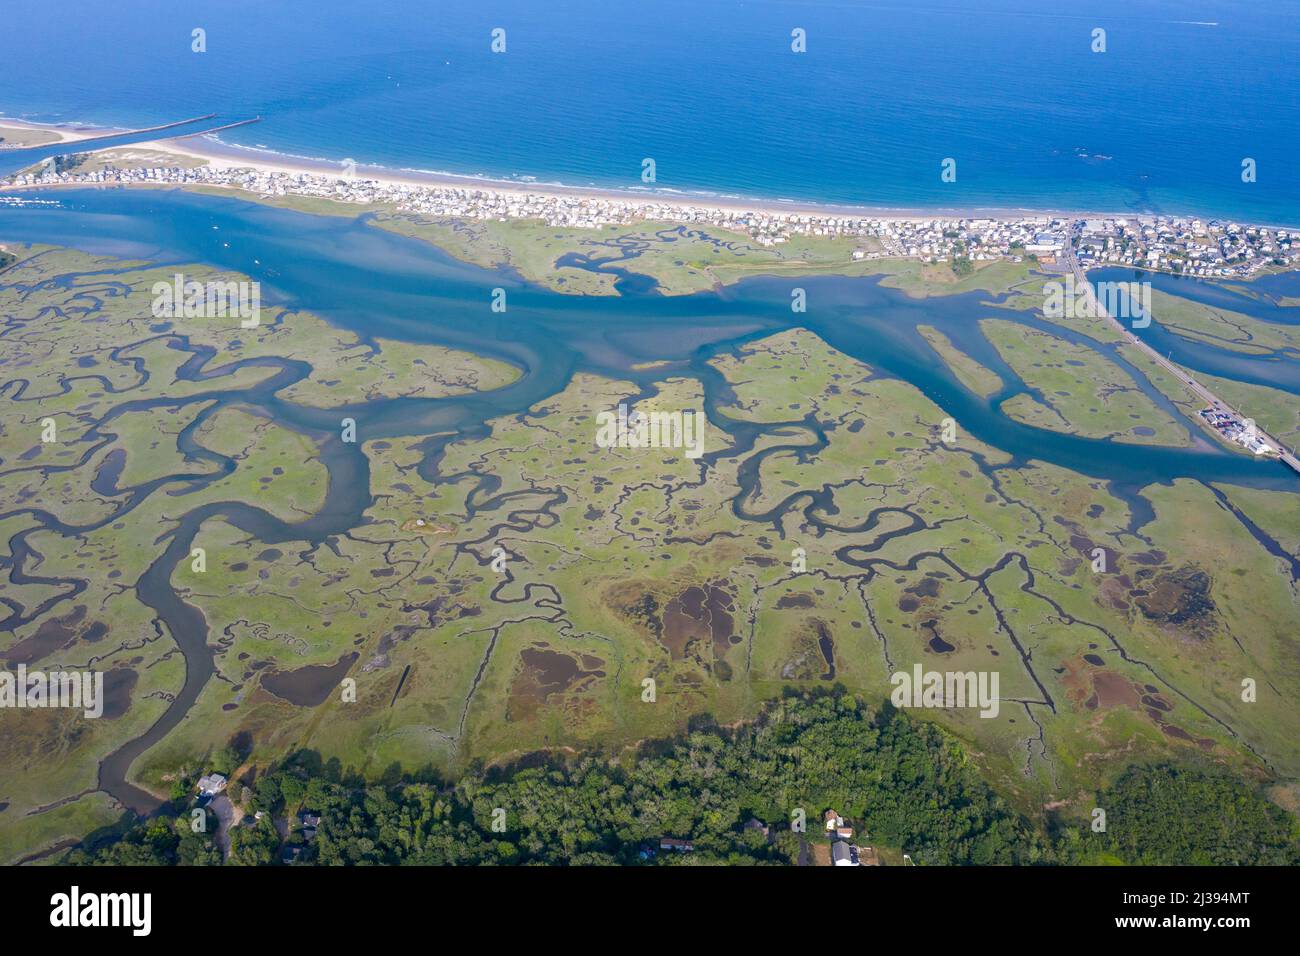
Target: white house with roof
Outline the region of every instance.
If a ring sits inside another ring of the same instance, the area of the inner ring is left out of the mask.
[[[224,791],[227,785],[227,779],[224,775],[214,772],[203,776],[198,780],[197,787],[201,796],[212,797]]]

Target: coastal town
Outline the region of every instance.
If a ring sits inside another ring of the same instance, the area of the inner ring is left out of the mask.
[[[776,246],[798,237],[848,238],[862,241],[852,254],[855,260],[914,258],[934,263],[962,257],[973,262],[1032,256],[1049,265],[1064,251],[1075,223],[1080,224],[1071,249],[1083,267],[1114,265],[1203,277],[1244,279],[1267,269],[1300,268],[1300,230],[1184,216],[1114,215],[1085,218],[1039,213],[913,217],[796,209],[751,208],[725,200],[698,201],[632,193],[622,195],[536,190],[521,185],[426,183],[360,178],[345,171],[339,174],[213,165],[79,169],[75,162],[48,162],[0,181],[0,190],[72,185],[158,185],[232,188],[271,198],[297,196],[368,205],[392,205],[401,212],[473,220],[538,220],[559,228],[596,228],[642,221],[674,222],[746,233],[760,246]]]

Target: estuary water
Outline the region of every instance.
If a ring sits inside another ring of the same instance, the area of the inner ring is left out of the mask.
[[[1079,336],[1018,310],[1001,309],[983,292],[918,299],[881,285],[879,278],[807,277],[797,283],[807,290],[808,312],[794,315],[790,308],[791,280],[757,276],[716,291],[669,297],[659,294],[650,280],[622,284],[620,296],[568,296],[525,283],[511,271],[486,269],[458,261],[425,242],[395,235],[357,218],[310,215],[231,198],[166,191],[103,190],[52,191],[32,197],[57,200],[57,205],[0,208],[0,234],[9,239],[51,243],[166,263],[201,262],[246,273],[262,284],[263,300],[310,311],[363,336],[445,344],[509,361],[525,372],[517,382],[500,390],[459,398],[368,403],[351,410],[369,437],[411,434],[452,426],[474,430],[496,415],[520,412],[562,389],[575,371],[587,371],[651,386],[664,370],[636,369],[640,363],[666,360],[704,381],[714,408],[726,402],[725,384],[705,361],[747,339],[802,326],[884,375],[909,381],[954,417],[969,434],[1022,460],[1037,458],[1130,487],[1182,476],[1297,489],[1297,478],[1280,464],[1254,461],[1204,442],[1192,449],[1133,446],[1048,432],[1011,421],[996,408],[1002,399],[1027,388],[978,331],[977,319],[994,317],[1031,324],[1070,339]],[[1187,340],[1165,331],[1159,343],[1175,360],[1203,370],[1246,369],[1251,379],[1296,393],[1297,360],[1290,355],[1251,356]],[[915,330],[918,324],[934,325],[1008,384],[988,400],[966,391]],[[334,428],[336,418],[270,400],[283,419],[316,428]],[[492,288],[507,289],[508,312],[491,312]],[[1144,390],[1174,415],[1179,414],[1133,370]],[[1288,322],[1300,308],[1267,307]],[[659,241],[674,242],[675,230],[664,230]],[[1261,299],[1242,296],[1256,309],[1266,308]],[[635,275],[635,258],[620,265]]]
[[[1135,528],[1152,516],[1139,488],[1181,477],[1300,492],[1300,479],[1278,462],[1252,460],[1212,444],[1111,347],[1099,348],[1132,372],[1139,387],[1187,428],[1197,444],[1191,448],[1147,447],[1097,441],[1031,428],[1006,418],[998,402],[1028,388],[979,332],[976,320],[987,316],[1025,323],[1078,342],[1082,338],[1017,309],[1002,309],[984,292],[916,300],[871,278],[811,277],[797,280],[807,293],[808,312],[790,312],[791,279],[751,278],[716,291],[672,298],[659,294],[652,279],[637,275],[635,258],[619,260],[621,296],[569,297],[525,283],[511,272],[468,265],[419,240],[398,236],[354,217],[310,215],[228,197],[119,189],[52,191],[35,197],[55,205],[0,206],[0,238],[50,244],[179,266],[195,262],[241,271],[262,283],[263,306],[287,323],[300,308],[362,335],[459,347],[511,362],[523,372],[516,382],[499,390],[443,399],[395,399],[324,411],[283,403],[275,392],[311,373],[305,362],[267,358],[251,362],[278,370],[270,379],[248,389],[223,388],[222,379],[244,362],[222,366],[200,351],[177,374],[212,383],[200,399],[217,402],[201,418],[230,403],[252,404],[317,440],[329,477],[327,501],[317,514],[291,525],[246,502],[215,502],[185,513],[160,555],[135,585],[138,597],[164,621],[186,658],[185,686],[154,726],[101,761],[98,786],[140,813],[157,808],[158,800],[128,782],[132,763],[182,721],[215,670],[203,614],[179,598],[170,581],[203,521],[218,516],[263,542],[318,541],[356,526],[375,496],[368,461],[357,445],[338,441],[340,417],[354,417],[363,439],[447,433],[427,442],[421,475],[438,482],[441,449],[454,438],[486,436],[491,418],[520,413],[564,388],[577,371],[632,381],[633,398],[653,392],[657,380],[682,373],[703,382],[706,412],[744,454],[770,426],[742,423],[729,418],[730,388],[708,360],[747,341],[793,327],[805,327],[882,375],[909,381],[956,419],[962,432],[1012,455],[1012,464],[1040,459],[1102,479],[1131,506]],[[1004,388],[988,400],[965,390],[916,330],[930,324],[1003,378]],[[1243,356],[1171,337],[1173,358],[1193,365],[1221,360],[1244,363],[1277,386],[1295,370],[1295,358]],[[44,527],[66,535],[89,532],[44,511],[35,515]],[[30,555],[24,532],[11,541],[20,584]],[[759,479],[757,458],[740,470],[741,502]],[[196,458],[214,458],[193,441],[193,425],[178,436],[181,450]],[[122,510],[98,523],[115,521],[170,475],[134,491]],[[506,288],[508,311],[491,312],[492,289]],[[777,522],[779,507],[762,515],[736,511],[738,520]],[[127,393],[117,412],[175,400],[133,401]],[[106,494],[115,480],[110,466],[95,481]],[[1296,310],[1272,304],[1276,320],[1290,322]],[[665,229],[657,240],[678,242],[680,229]],[[820,444],[826,440],[822,425],[808,420]],[[976,464],[989,473],[1004,467],[980,460]],[[636,366],[653,360],[669,363],[651,370]],[[1248,296],[1253,308],[1267,308],[1259,296]],[[865,410],[888,418],[891,408]],[[612,268],[587,259],[586,268]]]
[[[1224,283],[1118,267],[1106,267],[1089,272],[1089,281],[1119,283],[1148,282],[1154,290],[1208,305],[1214,308],[1242,314],[1266,323],[1288,326],[1300,323],[1300,308],[1281,306],[1278,300],[1300,295],[1300,273],[1292,272],[1261,277],[1249,283]],[[1158,305],[1153,321],[1145,327],[1133,328],[1132,332],[1157,351],[1171,356],[1190,369],[1276,389],[1300,396],[1300,351],[1292,348],[1272,349],[1257,346],[1249,353],[1191,340],[1180,335],[1161,322]]]

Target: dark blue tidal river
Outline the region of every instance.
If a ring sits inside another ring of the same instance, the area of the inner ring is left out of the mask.
[[[305,214],[231,198],[167,191],[100,190],[53,191],[38,198],[58,199],[59,207],[0,208],[0,238],[49,243],[170,264],[200,262],[245,273],[262,283],[264,302],[310,311],[362,335],[450,345],[509,361],[525,372],[515,384],[493,392],[449,399],[382,401],[358,407],[354,411],[369,437],[413,434],[447,427],[476,428],[495,415],[518,412],[563,388],[576,370],[614,376],[650,387],[664,370],[635,370],[636,364],[665,359],[703,380],[719,426],[725,427],[726,385],[705,360],[746,340],[800,325],[886,376],[908,380],[957,420],[964,431],[1020,460],[1039,459],[1113,482],[1118,493],[1179,476],[1300,491],[1300,480],[1277,462],[1258,462],[1201,441],[1192,449],[1129,445],[1060,434],[1016,423],[997,411],[998,402],[1026,387],[978,331],[977,320],[986,316],[1021,321],[1077,341],[1082,338],[1020,311],[996,308],[985,292],[917,299],[881,285],[878,278],[751,278],[717,291],[669,297],[638,281],[630,295],[581,297],[557,294],[524,282],[508,270],[490,270],[458,261],[427,243],[393,234],[357,218]],[[1187,366],[1296,392],[1300,362],[1289,356],[1251,356],[1181,339],[1154,322],[1146,333]],[[933,325],[1009,384],[988,400],[966,390],[915,330],[918,324]],[[269,407],[290,424],[332,428],[338,418],[271,400]],[[1288,324],[1298,312],[1256,297],[1234,296],[1241,311]],[[808,312],[796,315],[788,307],[794,283],[807,289]],[[507,289],[509,311],[495,314],[489,307],[494,286]],[[1178,414],[1136,371],[1127,366],[1143,389],[1174,415]],[[1198,288],[1190,280],[1173,280],[1180,295]],[[1222,295],[1221,287],[1203,283],[1205,295]],[[635,258],[621,264],[635,274]]]
[[[1260,277],[1247,285],[1225,283],[1110,266],[1088,273],[1091,282],[1149,282],[1153,290],[1191,300],[1211,307],[1249,316],[1262,322],[1283,326],[1300,325],[1300,308],[1279,306],[1276,300],[1286,297],[1300,297],[1300,274],[1294,272]],[[1300,396],[1300,352],[1294,349],[1266,350],[1255,355],[1187,339],[1165,326],[1159,305],[1154,305],[1151,324],[1132,331],[1161,354],[1170,354],[1186,368],[1252,384],[1274,388]]]

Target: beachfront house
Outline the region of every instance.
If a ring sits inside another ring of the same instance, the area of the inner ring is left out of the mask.
[[[1027,243],[1025,247],[1027,252],[1041,255],[1059,253],[1064,248],[1064,237],[1058,234],[1046,233],[1038,233],[1031,242]]]

